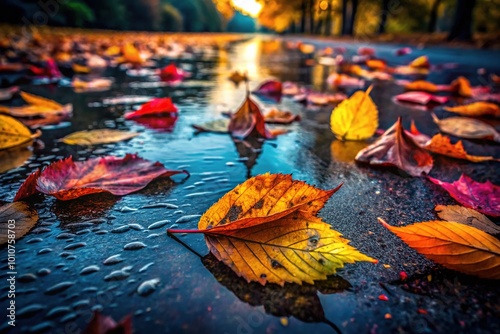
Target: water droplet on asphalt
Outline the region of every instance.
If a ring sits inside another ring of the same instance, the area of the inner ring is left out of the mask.
[[[69,281],[66,281],[62,282],[52,286],[45,290],[45,294],[52,295],[53,295],[57,294],[66,290],[75,284],[75,282]]]
[[[71,308],[70,308],[66,306],[60,306],[56,307],[52,308],[54,309],[49,310],[47,314],[46,315],[47,318],[54,318],[59,317],[70,312],[71,312]]]
[[[87,245],[85,242],[77,242],[79,243],[74,243],[66,246],[65,248],[64,246],[64,250],[72,250],[83,247]]]
[[[53,249],[49,248],[44,248],[40,250],[39,250],[37,254],[39,255],[49,253],[53,251]]]
[[[141,249],[147,246],[144,243],[140,242],[132,242],[130,243],[129,243],[124,246],[124,250],[136,250]]]
[[[139,224],[134,223],[132,224],[128,224],[129,227],[135,230],[144,230],[144,227],[143,226]]]
[[[121,208],[120,211],[120,212],[124,213],[133,212],[138,210],[137,208],[133,208],[126,206],[125,206]]]
[[[121,254],[117,254],[109,257],[105,260],[103,262],[104,265],[111,265],[119,263],[124,261],[124,260],[121,256]]]
[[[153,229],[157,229],[162,227],[171,222],[170,220],[162,220],[155,222],[147,227],[151,230]]]
[[[153,279],[145,281],[142,284],[141,283],[137,289],[137,291],[140,296],[147,296],[151,294],[156,288],[160,281],[160,279],[158,278],[154,278],[156,279]]]
[[[27,273],[17,277],[17,281],[21,282],[22,283],[27,283],[35,281],[37,277],[35,275],[31,273]]]
[[[186,215],[177,219],[175,223],[184,223],[199,219],[202,216],[200,215]]]
[[[84,268],[80,271],[80,275],[88,275],[92,273],[98,272],[101,269],[96,265],[92,265]]]
[[[123,225],[121,226],[116,228],[112,230],[111,229],[111,233],[122,233],[126,232],[130,229],[129,225]]]
[[[33,316],[44,310],[46,308],[44,305],[38,304],[33,304],[28,306],[27,306],[18,310],[16,314],[19,318],[28,318]]]
[[[151,262],[147,264],[143,266],[143,267],[139,269],[139,273],[145,272],[148,268],[154,264],[154,262]]]

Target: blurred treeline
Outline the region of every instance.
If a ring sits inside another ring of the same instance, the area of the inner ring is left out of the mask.
[[[302,33],[322,35],[371,35],[384,33],[449,32],[449,38],[469,39],[473,32],[496,33],[500,32],[500,0],[247,0],[262,3],[262,10],[257,18],[250,18],[235,10],[232,0],[1,0],[0,21],[5,23],[65,26],[75,27],[123,30],[207,32],[230,31],[251,31],[257,29],[288,33]]]

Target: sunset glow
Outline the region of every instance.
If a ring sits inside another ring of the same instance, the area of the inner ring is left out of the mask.
[[[232,0],[233,6],[238,9],[247,14],[253,17],[257,17],[261,11],[262,9],[262,4],[255,0]]]

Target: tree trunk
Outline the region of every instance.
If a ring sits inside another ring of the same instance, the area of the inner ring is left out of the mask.
[[[306,29],[306,18],[307,0],[302,0],[301,5],[301,16],[300,31],[301,33],[305,33]]]
[[[358,5],[358,0],[351,0],[351,11],[350,15],[348,28],[346,33],[351,36],[355,35],[354,34],[354,29],[355,21]]]
[[[310,34],[314,34],[314,29],[315,25],[314,18],[314,9],[315,11],[314,4],[315,0],[309,0],[309,6],[308,10],[309,18],[309,32]]]
[[[430,34],[431,33],[435,32],[437,22],[438,10],[442,0],[434,0],[431,10],[430,15],[430,17],[427,30]]]
[[[385,33],[385,29],[388,16],[389,12],[389,4],[390,0],[382,0],[382,9],[381,13],[379,26],[378,30],[378,34],[382,34]],[[439,1],[441,0],[437,0],[435,1]]]
[[[472,31],[473,11],[477,0],[457,0],[456,9],[453,24],[447,39],[450,40],[458,39],[461,40],[472,40]]]
[[[348,14],[347,16],[348,10],[348,8],[349,0],[343,0],[342,3],[342,24],[341,35],[345,35],[346,34],[348,23],[347,25],[348,18]]]

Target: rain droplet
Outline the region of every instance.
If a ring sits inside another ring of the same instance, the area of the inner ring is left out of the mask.
[[[92,273],[98,272],[101,269],[96,265],[92,265],[84,268],[80,271],[80,275],[88,275]]]
[[[133,212],[138,210],[137,208],[133,208],[126,206],[125,206],[121,208],[120,211],[120,212],[124,213]]]
[[[51,270],[47,268],[40,268],[42,269],[38,270],[37,275],[42,277],[45,276],[49,275],[51,272]]]
[[[29,328],[29,333],[47,333],[56,325],[51,321],[46,321],[39,323]]]
[[[79,243],[74,243],[66,246],[65,248],[64,246],[64,250],[72,250],[83,247],[87,245],[85,242],[77,242]]]
[[[73,312],[71,313],[70,313],[60,319],[61,324],[62,323],[65,323],[73,320],[77,318],[77,314]]]
[[[28,273],[23,275],[22,275],[18,277],[17,278],[18,281],[22,283],[27,283],[35,281],[37,277],[33,274],[32,273]]]
[[[34,316],[45,309],[46,308],[44,305],[38,304],[34,304],[27,306],[19,310],[18,310],[16,315],[20,318],[28,318]]]
[[[104,265],[111,265],[119,263],[124,261],[124,260],[121,256],[121,254],[117,254],[109,257],[105,260],[103,262]]]
[[[147,227],[151,230],[153,229],[157,229],[162,227],[171,222],[170,220],[162,220],[155,222]]]
[[[110,274],[104,277],[104,280],[107,281],[119,280],[123,280],[129,277],[130,275],[131,274],[127,271],[123,269],[121,270],[119,270],[111,272]]]
[[[34,229],[30,232],[36,234],[46,233],[51,231],[51,229],[44,227],[39,227]]]
[[[127,225],[123,225],[121,226],[116,228],[112,230],[111,229],[111,233],[122,233],[126,232],[131,228]]]
[[[136,250],[141,249],[147,246],[144,243],[140,242],[132,242],[130,243],[129,243],[124,246],[124,250]]]
[[[144,230],[144,227],[143,226],[139,224],[134,223],[132,224],[128,224],[129,227],[135,230]]]
[[[27,241],[25,242],[29,244],[40,242],[44,240],[41,238],[33,238]]]
[[[151,262],[147,264],[143,266],[143,267],[139,269],[139,273],[145,272],[148,268],[154,264],[154,262]]]
[[[69,239],[74,237],[77,235],[70,233],[66,233],[64,232],[55,237],[58,239]]]
[[[148,204],[141,207],[144,209],[161,208],[173,209],[177,209],[178,207],[179,206],[169,203],[156,203],[152,204]]]
[[[183,216],[178,219],[177,219],[175,223],[184,223],[192,221],[197,219],[201,217],[201,215],[187,215]]]
[[[198,193],[193,193],[185,195],[184,197],[188,198],[197,197],[205,196],[213,194],[213,192],[196,192]]]
[[[151,294],[155,290],[157,285],[159,284],[160,280],[159,278],[155,278],[155,279],[148,280],[139,285],[139,287],[137,289],[138,294],[141,296],[147,296]]]
[[[71,308],[70,308],[66,306],[60,306],[56,307],[52,308],[54,309],[49,310],[47,314],[46,315],[47,318],[54,318],[59,317],[67,313],[71,312]]]
[[[45,290],[45,294],[52,295],[53,295],[57,294],[66,290],[75,284],[75,282],[69,281],[65,281],[52,286]]]
[[[38,255],[49,253],[53,251],[53,249],[49,248],[44,248],[38,251]]]

